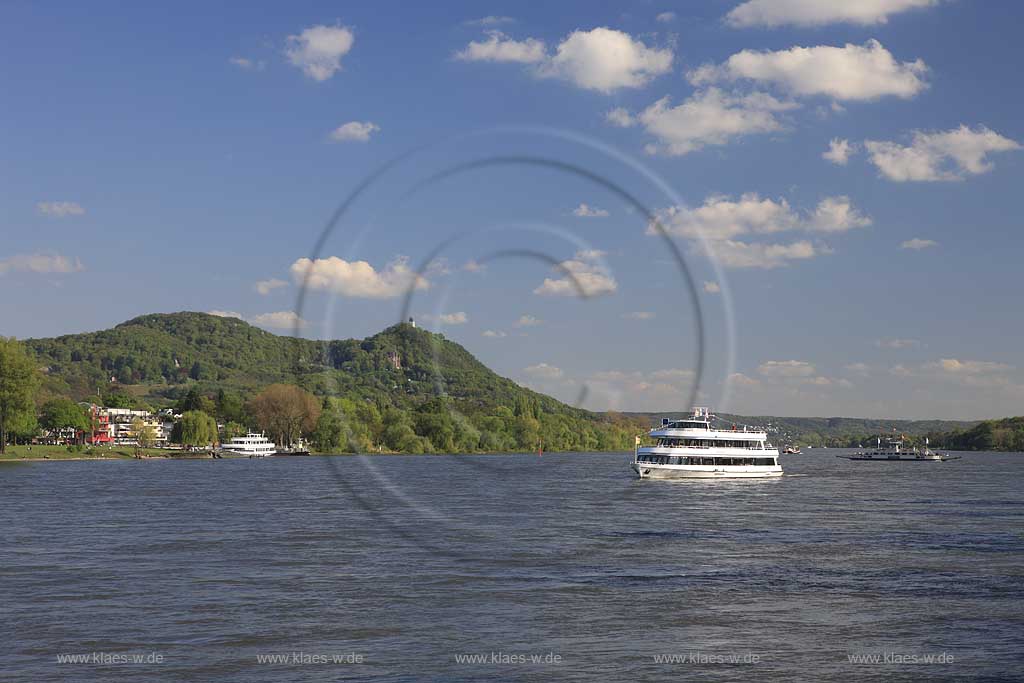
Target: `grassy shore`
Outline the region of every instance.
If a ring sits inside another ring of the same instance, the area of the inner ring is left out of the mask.
[[[68,446],[46,446],[42,445],[26,446],[8,446],[5,454],[0,455],[0,461],[59,460],[92,460],[115,459],[130,459],[134,457],[136,449],[132,447],[106,447],[84,448],[80,450],[68,450]],[[151,457],[167,457],[181,452],[162,449],[140,449],[141,455]]]

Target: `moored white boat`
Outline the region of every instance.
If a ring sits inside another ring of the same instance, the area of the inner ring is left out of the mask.
[[[219,452],[222,457],[265,457],[274,455],[276,451],[276,445],[268,440],[263,433],[249,433],[243,437],[236,437],[221,445]]]
[[[663,479],[705,479],[778,477],[784,473],[778,462],[779,451],[767,442],[767,432],[740,430],[735,426],[730,429],[714,429],[711,425],[712,416],[707,408],[695,408],[691,416],[680,420],[664,420],[661,427],[650,431],[649,436],[657,441],[654,446],[636,447],[632,467],[640,478]]]

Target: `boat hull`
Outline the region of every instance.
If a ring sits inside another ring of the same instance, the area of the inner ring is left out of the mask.
[[[927,457],[888,457],[858,456],[836,456],[855,461],[897,462],[941,462],[958,459],[958,456]]]
[[[662,479],[666,480],[685,479],[742,479],[779,477],[783,475],[782,467],[756,466],[740,466],[724,467],[689,465],[664,465],[633,462],[631,467],[640,479]]]
[[[232,458],[257,458],[270,457],[277,454],[273,452],[249,453],[237,451],[223,450],[218,452],[221,458],[229,459]]]

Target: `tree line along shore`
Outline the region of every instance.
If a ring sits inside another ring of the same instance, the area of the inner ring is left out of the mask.
[[[67,457],[88,457],[103,453],[149,455],[158,441],[157,415],[168,417],[173,426],[160,442],[188,449],[206,449],[252,430],[262,431],[280,447],[304,441],[319,453],[471,453],[533,451],[541,448],[551,451],[625,450],[632,447],[634,435],[643,428],[640,421],[611,415],[600,420],[546,412],[539,401],[519,395],[511,406],[497,405],[469,412],[448,397],[436,396],[404,408],[355,396],[318,396],[299,386],[282,383],[271,384],[249,396],[230,390],[205,391],[194,385],[172,404],[161,409],[114,387],[90,401],[76,401],[66,396],[40,395],[41,373],[37,362],[22,343],[6,338],[0,344],[0,452],[9,444],[23,444],[16,452],[27,455],[26,445],[55,458],[54,446],[63,446]],[[130,439],[111,449],[98,440],[98,409],[129,409],[153,417],[137,416],[125,431]]]

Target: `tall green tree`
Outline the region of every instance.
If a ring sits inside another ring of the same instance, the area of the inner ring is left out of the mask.
[[[322,411],[317,421],[312,438],[313,445],[316,451],[323,453],[336,453],[341,452],[345,439],[345,425],[339,410],[335,409],[331,404],[329,399],[325,399],[323,404]]]
[[[218,434],[216,422],[212,417],[201,411],[187,411],[182,416],[181,421],[175,426],[175,434],[176,440],[186,446],[203,447],[216,443],[218,439]]]
[[[238,437],[245,436],[248,430],[243,424],[236,422],[227,422],[224,427],[224,439],[229,440]]]
[[[156,433],[155,429],[152,425],[148,424],[139,417],[132,419],[132,433],[136,442],[136,455],[143,449],[152,447],[156,439]]]
[[[243,424],[248,421],[245,411],[244,403],[241,397],[235,393],[229,393],[222,388],[217,392],[216,403],[216,415],[225,422],[233,422]]]
[[[177,412],[183,413],[191,411],[200,411],[209,415],[214,414],[217,408],[212,399],[200,393],[196,387],[192,387],[185,396],[180,399],[176,404],[175,408]]]
[[[28,414],[34,419],[35,406],[34,397],[39,384],[38,371],[35,363],[22,345],[16,339],[0,337],[0,454],[5,453],[9,430],[13,425],[25,423]]]
[[[43,404],[40,414],[39,423],[43,428],[51,430],[71,429],[84,433],[90,431],[91,421],[85,408],[66,398],[54,398]]]
[[[134,403],[133,399],[127,394],[120,392],[113,392],[103,396],[103,406],[110,408],[132,409]]]

